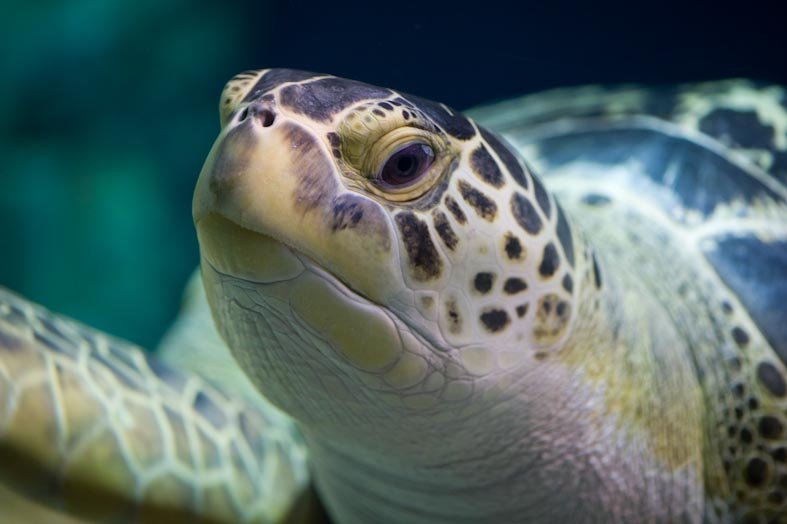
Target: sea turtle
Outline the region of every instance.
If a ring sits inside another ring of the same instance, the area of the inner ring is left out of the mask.
[[[201,247],[201,277],[191,285],[186,310],[171,334],[159,362],[131,345],[52,314],[7,291],[0,294],[0,479],[15,492],[93,521],[318,522],[323,510],[309,505],[311,485],[334,523],[693,522],[787,523],[787,100],[783,88],[736,80],[666,88],[572,88],[534,95],[474,110],[475,121],[445,105],[350,80],[295,70],[272,69],[242,73],[229,81],[220,99],[222,129],[197,183],[192,209]],[[204,295],[234,362],[214,330]]]

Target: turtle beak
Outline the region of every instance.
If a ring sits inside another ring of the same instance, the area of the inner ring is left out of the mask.
[[[259,173],[261,165],[267,171],[279,171],[283,169],[281,156],[282,146],[268,130],[276,120],[276,114],[269,105],[254,102],[242,109],[222,132],[213,147],[203,168],[194,194],[193,213],[203,259],[217,271],[257,282],[271,282],[292,279],[303,271],[304,266],[292,249],[266,232],[263,225],[271,220],[264,211],[274,212],[276,207],[260,205],[260,201],[274,199],[283,190],[275,185],[278,177],[264,176],[264,191],[253,183],[255,178],[249,173]]]
[[[193,218],[197,225],[206,214],[217,212],[231,218],[235,214],[239,220],[256,204],[257,191],[253,184],[255,180],[265,180],[266,193],[275,193],[283,188],[271,187],[279,177],[266,176],[273,172],[279,172],[286,168],[282,152],[286,150],[286,145],[279,134],[272,128],[277,116],[272,108],[255,101],[244,108],[225,126],[211,150],[200,174],[193,200]]]

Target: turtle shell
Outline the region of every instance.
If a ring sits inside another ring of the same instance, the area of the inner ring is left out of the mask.
[[[611,89],[601,87],[563,88],[479,108],[470,114],[482,124],[505,136],[541,174],[549,186],[551,174],[577,165],[596,166],[598,172],[622,169],[637,174],[623,183],[633,184],[661,207],[677,227],[691,230],[709,264],[746,309],[782,362],[787,365],[787,182],[787,92],[782,87],[741,80],[732,80],[663,88],[622,87]],[[749,336],[743,332],[735,332],[736,340]],[[625,169],[635,163],[637,169]]]

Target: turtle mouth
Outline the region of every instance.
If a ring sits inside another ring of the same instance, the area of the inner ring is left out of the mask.
[[[248,229],[217,213],[210,213],[200,218],[196,225],[202,258],[217,272],[257,283],[272,283],[294,279],[307,269],[303,262],[291,247],[269,235]]]
[[[260,316],[267,316],[266,311],[279,311],[273,315],[289,319],[293,325],[306,326],[313,334],[326,342],[343,361],[363,370],[377,372],[390,368],[402,355],[401,323],[377,304],[352,290],[334,275],[288,245],[269,235],[248,229],[217,213],[209,213],[196,222],[202,255],[203,280],[220,331],[232,349],[247,354],[259,354],[257,337],[249,337],[243,325],[260,324],[260,330],[267,329],[267,323],[258,323]],[[258,303],[238,308],[236,304],[244,301],[237,289],[249,289],[250,284],[255,291]]]

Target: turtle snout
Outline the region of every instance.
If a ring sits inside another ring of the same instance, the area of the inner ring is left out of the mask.
[[[274,122],[276,118],[276,113],[271,104],[259,101],[254,101],[239,111],[237,123],[239,124],[249,119],[254,119],[263,127],[270,127]]]

